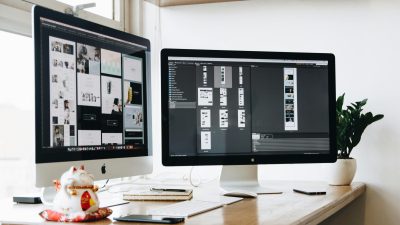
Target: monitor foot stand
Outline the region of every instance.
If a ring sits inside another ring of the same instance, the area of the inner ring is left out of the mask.
[[[228,193],[238,193],[237,196],[244,196],[251,193],[256,194],[281,194],[283,191],[276,190],[260,185],[258,181],[258,169],[257,165],[244,165],[239,166],[223,166],[220,179],[220,187],[224,190],[225,194],[234,195]]]
[[[253,185],[249,186],[245,185],[231,185],[227,186],[225,185],[221,185],[221,187],[224,191],[229,192],[236,192],[243,193],[243,195],[246,195],[247,192],[252,192],[256,194],[280,194],[283,192],[278,190],[259,185]]]
[[[45,205],[49,205],[49,206],[53,205],[53,201],[55,197],[57,192],[55,188],[53,187],[43,187],[42,190],[41,197],[40,197],[43,204]]]

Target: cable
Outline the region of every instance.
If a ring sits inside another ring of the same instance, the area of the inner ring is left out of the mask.
[[[103,186],[98,189],[98,192],[103,192],[108,190],[109,188],[107,185],[107,184],[109,181],[109,179],[107,179]]]
[[[104,185],[101,187],[99,188],[101,189],[105,188],[107,184],[109,181],[109,179],[107,179]]]
[[[107,191],[111,193],[121,192],[125,192],[123,191],[112,191],[111,189],[115,187],[126,185],[136,185],[135,182],[141,178],[138,178],[131,180],[124,181],[123,178],[120,178],[120,181],[115,182],[110,184],[108,184],[110,180],[111,179],[107,179],[104,185],[101,188],[100,187],[98,192],[102,192]],[[131,176],[130,178],[132,178]]]
[[[198,187],[201,183],[201,179],[200,178],[200,182],[197,184],[194,183],[192,179],[192,173],[194,169],[194,166],[192,166],[190,170],[189,176],[189,180],[190,184],[194,187]]]
[[[116,183],[108,184],[110,180],[107,180],[103,186],[99,190],[100,192],[105,191],[112,193],[119,193],[128,191],[139,187],[152,186],[163,185],[161,186],[170,185],[190,185],[193,187],[198,187],[203,184],[208,183],[218,178],[218,177],[211,178],[203,180],[200,175],[195,176],[194,173],[195,167],[191,166],[189,173],[184,173],[182,176],[182,173],[170,172],[163,172],[156,174],[136,177],[136,178],[131,177],[132,180],[124,181],[122,180]],[[178,183],[175,181],[180,180]],[[174,174],[175,176],[170,177]]]

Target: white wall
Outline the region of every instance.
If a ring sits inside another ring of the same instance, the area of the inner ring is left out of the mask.
[[[155,172],[166,171],[160,164],[160,115],[159,70],[158,57],[160,48],[234,49],[239,50],[320,52],[331,52],[336,55],[337,83],[337,95],[346,92],[347,102],[369,98],[367,110],[385,114],[385,118],[367,129],[362,140],[353,155],[358,161],[358,170],[355,180],[365,182],[368,186],[366,197],[359,200],[327,221],[328,224],[398,224],[400,220],[400,181],[400,153],[399,149],[400,143],[400,108],[398,104],[400,95],[398,91],[400,80],[400,75],[397,67],[400,61],[400,2],[387,0],[339,0],[335,1],[319,0],[295,0],[281,1],[277,0],[265,1],[251,1],[159,8],[145,3],[146,26],[143,32],[152,40],[154,57],[153,78],[156,98],[153,104],[156,111],[153,115],[157,118],[155,125],[155,154],[158,160]],[[267,179],[304,180],[325,180],[325,164],[315,165],[273,165],[261,166],[261,178]],[[169,168],[168,171],[178,171]],[[199,168],[205,171],[210,169]]]

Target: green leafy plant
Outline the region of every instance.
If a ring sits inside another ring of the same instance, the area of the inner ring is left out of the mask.
[[[336,105],[336,115],[337,137],[338,159],[346,159],[350,158],[350,154],[355,146],[360,142],[363,133],[367,126],[383,118],[385,115],[379,114],[374,116],[371,112],[362,113],[363,107],[367,104],[367,99],[360,101],[352,103],[344,109],[343,108],[344,99],[345,93],[337,98]]]

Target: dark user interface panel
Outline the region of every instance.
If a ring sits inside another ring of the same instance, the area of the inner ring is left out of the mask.
[[[273,154],[320,154],[329,152],[329,117],[328,94],[328,61],[304,60],[258,59],[208,58],[168,57],[169,137],[170,156],[224,155]]]

